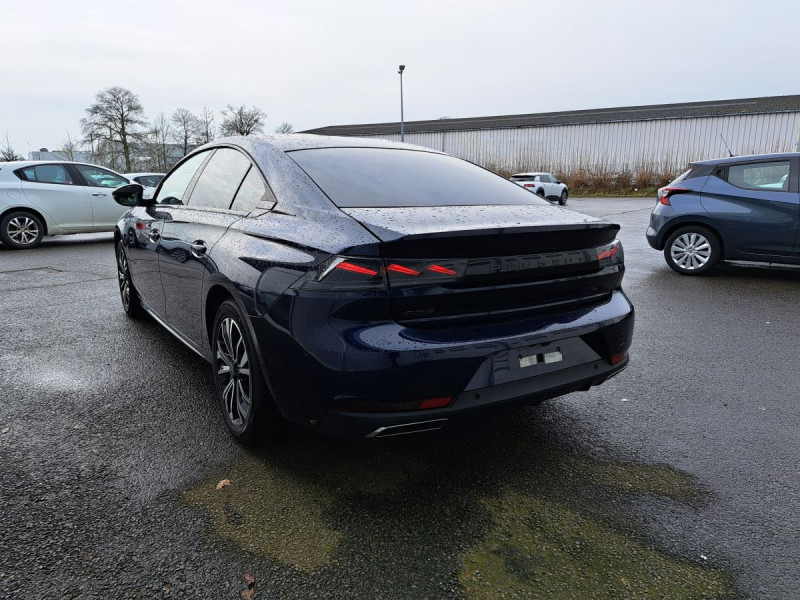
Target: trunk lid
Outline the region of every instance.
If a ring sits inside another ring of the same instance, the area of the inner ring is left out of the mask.
[[[559,207],[544,205],[504,205],[500,206],[463,206],[372,208],[341,208],[382,241],[382,253],[388,271],[393,319],[402,323],[417,326],[457,326],[473,322],[503,321],[537,315],[565,312],[607,301],[612,291],[620,286],[622,275],[621,250],[611,265],[598,259],[599,250],[613,243],[620,226]]]

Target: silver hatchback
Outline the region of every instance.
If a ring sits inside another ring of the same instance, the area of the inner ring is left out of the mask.
[[[63,161],[18,161],[14,162],[0,162],[0,240],[6,247],[19,249],[36,247],[45,236],[111,231],[125,210],[114,201],[110,191],[130,182],[124,176],[99,166],[89,164]]]

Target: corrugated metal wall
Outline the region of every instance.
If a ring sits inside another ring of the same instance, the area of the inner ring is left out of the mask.
[[[690,161],[721,157],[728,154],[721,136],[725,138],[734,154],[764,153],[800,150],[800,112],[697,118],[505,129],[452,131],[429,133],[406,133],[405,142],[440,150],[490,168],[511,171],[537,170],[570,171],[580,167],[591,169],[629,170],[636,171],[642,168],[652,168],[657,171],[680,170]],[[399,141],[399,131],[396,135],[363,137],[381,137]]]

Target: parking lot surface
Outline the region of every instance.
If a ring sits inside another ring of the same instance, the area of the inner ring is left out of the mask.
[[[643,238],[652,199],[570,199],[569,208],[620,222],[627,267],[625,288],[638,313],[630,367],[603,386],[529,407],[460,422],[438,433],[375,441],[341,442],[290,428],[250,451],[231,441],[213,397],[209,367],[153,321],[128,321],[119,304],[111,234],[50,238],[34,251],[0,251],[0,598],[765,598],[797,598],[800,587],[800,524],[798,332],[800,272],[786,267],[725,265],[703,279],[673,273]]]

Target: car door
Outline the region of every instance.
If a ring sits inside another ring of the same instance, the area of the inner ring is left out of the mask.
[[[121,232],[126,238],[129,267],[133,283],[143,302],[162,318],[166,318],[165,300],[159,267],[159,256],[162,251],[161,242],[165,220],[172,217],[167,208],[182,204],[187,198],[191,185],[202,165],[210,156],[210,150],[192,156],[177,165],[162,182],[153,205],[143,207],[137,207],[132,210],[128,231]]]
[[[554,178],[549,174],[542,174],[542,180],[544,183],[544,188],[546,197],[550,197],[557,196],[556,185],[554,182]]]
[[[186,206],[172,206],[165,209],[169,215],[165,222],[162,237],[159,264],[165,296],[167,322],[198,347],[202,345],[205,322],[203,311],[203,284],[206,274],[216,272],[212,249],[231,224],[242,218],[246,213],[230,209],[234,198],[251,166],[251,160],[241,152],[232,148],[218,148],[204,166],[193,186]]]
[[[724,237],[724,244],[734,253],[765,256],[773,255],[789,255],[793,253],[800,214],[800,198],[797,185],[797,159],[780,158],[771,160],[751,160],[721,165],[712,173],[702,190],[701,199],[702,206],[719,225]]]
[[[45,213],[60,227],[62,231],[49,233],[75,233],[92,231],[92,213],[91,204],[84,190],[74,182],[75,177],[64,164],[53,163],[51,164],[39,164],[23,167],[15,171],[21,180],[22,191],[31,204]]]
[[[114,201],[112,194],[113,189],[129,183],[127,179],[111,171],[94,165],[74,164],[69,166],[78,172],[80,177],[80,186],[88,196],[92,210],[92,230],[97,231],[113,231],[118,220],[127,209]]]

